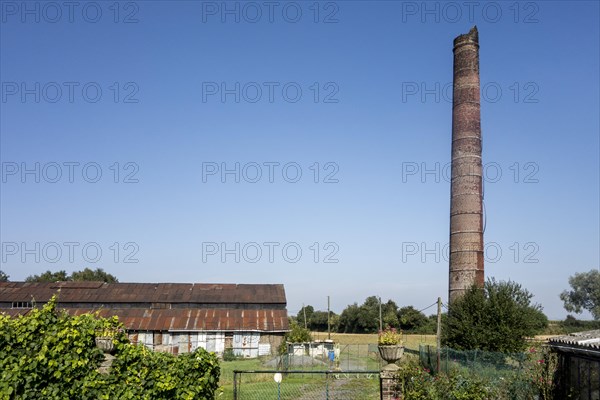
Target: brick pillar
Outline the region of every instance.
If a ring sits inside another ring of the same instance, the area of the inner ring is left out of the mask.
[[[450,231],[449,278],[449,301],[451,302],[462,295],[466,289],[475,284],[483,286],[484,279],[483,203],[482,180],[482,152],[480,110],[479,45],[477,28],[475,27],[468,33],[457,37],[454,41],[453,109],[452,114],[452,153]]]
[[[402,396],[400,392],[399,381],[397,377],[399,366],[395,363],[388,363],[387,365],[383,366],[380,373],[381,387],[381,400],[391,400],[402,399]]]
[[[397,371],[391,370],[386,370],[385,368],[380,372],[381,386],[381,400],[398,400],[403,398],[399,387],[399,381],[396,376]]]

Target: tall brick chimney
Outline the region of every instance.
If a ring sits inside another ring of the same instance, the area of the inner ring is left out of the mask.
[[[483,286],[484,280],[483,202],[482,171],[482,149],[480,115],[479,41],[477,28],[473,27],[469,32],[454,39],[453,105],[452,116],[452,150],[450,231],[449,278],[449,303],[458,298],[473,284]]]

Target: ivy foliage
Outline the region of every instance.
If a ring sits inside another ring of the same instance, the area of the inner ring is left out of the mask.
[[[55,297],[50,302],[42,307],[31,310],[27,315],[16,318],[0,315],[0,399],[48,399],[52,400],[65,399],[149,399],[212,399],[217,392],[220,370],[216,356],[200,348],[192,353],[177,356],[152,351],[143,346],[130,344],[121,324],[116,317],[106,319],[90,314],[73,317],[57,309]],[[103,352],[95,346],[95,337],[100,332],[113,332],[113,342],[115,346],[115,357],[109,374],[102,374],[97,371],[104,358]]]

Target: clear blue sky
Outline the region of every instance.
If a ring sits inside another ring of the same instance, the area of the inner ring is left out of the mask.
[[[82,2],[72,8],[61,3],[1,1],[1,214],[2,268],[14,281],[50,269],[103,268],[123,281],[182,282],[284,283],[291,315],[305,303],[325,310],[329,294],[334,312],[374,294],[420,309],[447,295],[448,265],[443,249],[449,238],[449,186],[444,171],[450,159],[452,54],[452,40],[475,24],[479,27],[481,80],[483,85],[482,124],[487,180],[485,187],[487,260],[485,275],[517,281],[530,290],[552,319],[566,316],[558,296],[573,273],[599,267],[599,169],[599,5],[598,1],[474,2],[471,9],[462,2],[415,2],[371,1],[238,3],[179,1]]]

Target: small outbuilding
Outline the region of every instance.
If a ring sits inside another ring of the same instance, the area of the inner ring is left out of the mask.
[[[36,283],[18,282],[2,282],[0,286],[0,312],[13,316],[24,315],[35,305],[40,306],[50,300],[53,295],[58,295],[58,306],[72,315],[97,312],[103,317],[117,316],[124,325],[132,342],[141,343],[157,351],[165,351],[177,354],[194,351],[198,346],[221,355],[228,348],[237,356],[250,357],[275,354],[289,328],[284,287],[280,284],[213,284],[191,283],[123,283],[77,282]]]
[[[549,339],[549,345],[558,355],[558,366],[556,379],[557,385],[556,399],[600,400],[600,330],[590,330],[592,331],[579,332]]]

